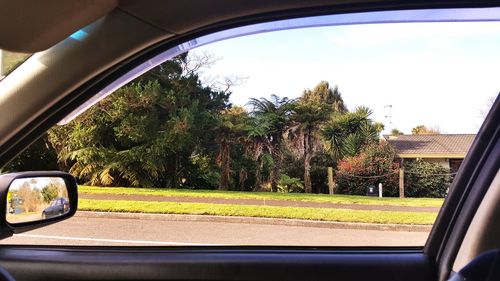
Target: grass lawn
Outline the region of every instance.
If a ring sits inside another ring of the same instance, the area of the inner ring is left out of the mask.
[[[342,204],[356,204],[379,205],[416,206],[440,207],[444,200],[432,198],[407,198],[403,199],[386,197],[382,198],[362,196],[342,195],[313,194],[293,193],[250,192],[207,190],[173,189],[147,188],[109,187],[79,186],[79,193],[96,194],[114,194],[137,195],[175,196],[234,199],[249,199],[272,200],[286,200],[316,202],[328,202]]]
[[[153,202],[118,200],[104,200],[80,199],[78,209],[89,211],[125,212],[146,213],[179,214],[213,215],[282,218],[346,222],[378,223],[387,224],[407,224],[430,225],[434,223],[437,213],[421,212],[404,212],[372,211],[339,209],[283,207],[224,204],[192,203]]]

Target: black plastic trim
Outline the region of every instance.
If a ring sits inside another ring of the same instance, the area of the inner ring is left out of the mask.
[[[70,203],[70,208],[69,212],[61,216],[45,219],[47,220],[22,223],[11,224],[6,221],[6,214],[7,212],[5,203],[0,204],[0,237],[2,238],[10,236],[14,233],[20,233],[42,227],[72,217],[76,212],[78,205],[77,183],[74,177],[69,173],[57,171],[30,171],[28,172],[23,172],[6,174],[0,175],[0,202],[7,202],[7,197],[8,189],[14,180],[23,178],[42,177],[58,177],[63,179],[67,187],[68,195]]]
[[[336,251],[300,250],[253,250],[191,249],[134,251],[108,250],[63,250],[23,248],[0,249],[0,263],[19,280],[187,280],[365,280],[434,280],[433,266],[428,258],[419,251],[352,251],[340,252]]]
[[[469,226],[490,185],[499,169],[500,165],[500,96],[498,96],[477,135],[468,155],[457,173],[458,176],[451,187],[449,195],[445,203],[438,216],[435,226],[430,233],[430,237],[425,248],[425,252],[430,256],[435,257],[435,261],[440,264],[439,270],[440,280],[445,280],[451,271],[451,268]]]

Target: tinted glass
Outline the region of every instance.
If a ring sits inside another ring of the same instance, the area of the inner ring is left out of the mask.
[[[376,24],[307,28],[253,35],[214,43],[175,57],[131,82],[66,125],[54,127],[8,166],[6,170],[19,171],[40,167],[70,171],[79,180],[79,212],[71,220],[6,239],[2,243],[35,244],[176,246],[181,245],[297,245],[320,246],[423,246],[451,184],[500,88],[495,69],[500,65],[500,22],[437,22]]]

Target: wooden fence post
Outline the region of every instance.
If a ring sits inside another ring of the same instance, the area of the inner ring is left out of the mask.
[[[328,176],[328,182],[329,190],[329,194],[334,194],[334,186],[333,171],[333,167],[329,167],[327,168]]]
[[[404,186],[404,169],[402,166],[399,170],[399,196],[400,198],[404,198],[405,197]]]

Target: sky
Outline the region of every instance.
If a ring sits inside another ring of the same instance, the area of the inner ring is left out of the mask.
[[[65,188],[66,184],[62,178],[52,177],[38,177],[36,178],[25,178],[15,179],[11,184],[9,188],[9,191],[18,191],[27,181],[30,185],[30,186],[36,189],[41,190],[45,187],[51,183],[58,183],[58,184],[61,188]]]
[[[456,23],[412,23],[357,25],[299,29],[259,34],[214,43],[191,51],[198,54],[208,53],[220,59],[201,74],[202,80],[211,81],[216,77],[236,76],[245,78],[240,85],[232,87],[231,103],[245,106],[250,97],[269,97],[273,94],[283,97],[295,98],[300,96],[305,89],[311,89],[321,81],[328,81],[332,87],[337,85],[349,110],[361,105],[370,107],[373,111],[372,120],[384,123],[387,132],[396,127],[408,135],[417,124],[437,128],[443,133],[476,133],[480,126],[489,107],[500,91],[500,81],[498,71],[500,64],[500,22],[479,22]],[[388,105],[393,105],[390,113]],[[392,125],[389,119],[392,115]]]

